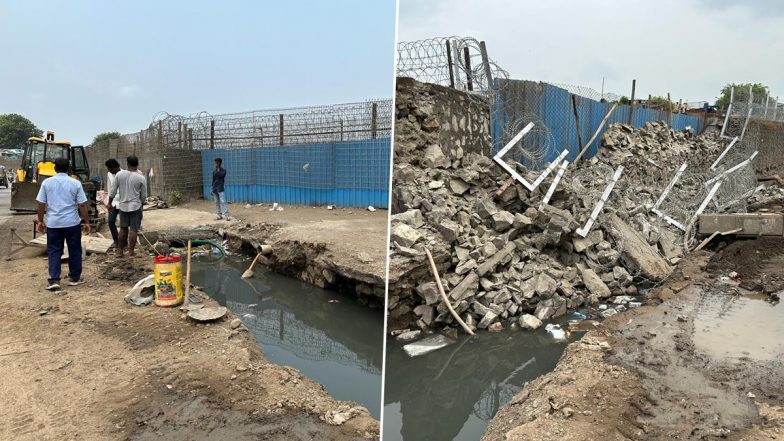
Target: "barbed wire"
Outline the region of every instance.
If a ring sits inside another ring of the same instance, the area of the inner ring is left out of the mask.
[[[410,77],[423,82],[453,87],[457,89],[481,94],[490,97],[493,85],[487,75],[489,70],[492,79],[499,78],[509,78],[508,73],[487,56],[483,43],[472,37],[451,36],[404,42],[399,42],[397,48],[398,53],[397,76]]]
[[[196,149],[261,147],[300,144],[363,140],[391,136],[392,100],[386,99],[364,102],[292,108],[260,110],[212,115],[205,111],[189,115],[176,115],[165,112],[157,112],[148,128],[137,133],[124,135],[130,142],[142,142],[149,141],[176,148]]]

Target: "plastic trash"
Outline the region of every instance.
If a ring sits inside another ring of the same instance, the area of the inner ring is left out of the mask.
[[[545,326],[545,331],[551,334],[555,340],[561,341],[566,339],[566,332],[562,329],[560,325],[551,323]]]
[[[603,318],[607,318],[612,316],[618,313],[619,312],[614,309],[610,308],[600,312],[600,314]]]
[[[375,207],[371,206],[368,206],[367,210],[371,212],[375,212],[376,211]]]
[[[579,311],[575,310],[572,314],[573,317],[578,320],[583,320],[587,319],[587,315]]]
[[[455,340],[440,334],[436,334],[425,338],[416,342],[405,345],[403,349],[409,357],[414,357],[426,354],[430,352],[434,351],[455,343]]]

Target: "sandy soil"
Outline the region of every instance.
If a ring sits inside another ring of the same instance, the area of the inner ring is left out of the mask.
[[[767,335],[763,330],[767,324],[750,322],[733,323],[731,318],[740,306],[732,301],[745,292],[736,282],[719,281],[729,267],[737,268],[738,280],[755,279],[751,286],[764,286],[760,279],[777,280],[784,272],[782,253],[757,254],[754,250],[771,246],[764,240],[739,242],[716,255],[708,266],[710,253],[702,252],[684,260],[668,282],[651,293],[651,305],[619,314],[605,321],[598,330],[587,333],[580,342],[570,345],[555,370],[528,384],[491,422],[482,440],[619,440],[708,439],[757,440],[784,439],[784,355],[770,353],[781,335]],[[719,355],[737,342],[713,337],[714,350],[695,344],[698,334],[711,341],[710,332],[718,332],[698,321],[705,309],[720,295],[731,299],[718,317],[734,326],[733,336],[749,332],[750,338],[741,342],[739,356]],[[744,262],[752,254],[757,257],[757,265],[749,265]],[[766,268],[765,277],[758,268]],[[716,272],[705,271],[715,267]]]
[[[109,256],[89,256],[84,267],[88,284],[54,294],[43,290],[46,278],[46,261],[40,250],[29,249],[1,266],[2,288],[0,292],[0,369],[3,373],[3,386],[0,391],[0,439],[27,440],[138,440],[159,439],[188,440],[247,440],[378,439],[379,425],[364,409],[352,403],[334,401],[321,387],[293,369],[267,363],[251,333],[230,327],[232,316],[210,325],[194,325],[177,309],[129,306],[122,301],[130,283],[103,279],[99,276],[113,267],[122,266]],[[33,216],[24,215],[0,218],[0,242],[7,241],[9,227],[16,226],[25,237],[29,237]],[[352,417],[341,425],[329,425],[335,415]],[[157,216],[175,218],[178,210],[161,210]],[[132,260],[133,264],[140,273],[147,259]],[[196,220],[190,216],[179,225],[191,225]],[[0,258],[5,258],[5,247],[0,247]]]

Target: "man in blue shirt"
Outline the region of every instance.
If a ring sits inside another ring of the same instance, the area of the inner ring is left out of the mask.
[[[86,196],[80,182],[68,176],[69,162],[67,158],[57,158],[54,162],[55,176],[45,179],[42,183],[37,197],[38,231],[47,235],[47,248],[49,272],[48,285],[46,289],[52,291],[60,289],[61,263],[65,242],[68,248],[69,256],[69,286],[76,286],[84,283],[82,276],[82,259],[81,232],[89,236],[90,230]]]
[[[212,182],[212,193],[215,197],[217,216],[217,220],[220,220],[224,218],[229,219],[229,214],[228,205],[225,196],[225,182],[226,170],[222,168],[222,158],[215,158],[215,170],[213,171]],[[223,205],[223,213],[221,209],[221,205]]]

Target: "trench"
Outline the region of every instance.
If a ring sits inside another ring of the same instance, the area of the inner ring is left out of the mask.
[[[513,329],[496,333],[483,331],[473,336],[461,335],[454,344],[430,353],[411,358],[402,349],[404,344],[390,337],[387,344],[387,359],[385,381],[383,439],[387,441],[438,441],[442,440],[477,441],[482,437],[488,424],[502,406],[509,402],[523,387],[525,383],[553,370],[568,344],[579,339],[585,332],[575,332],[568,334],[565,340],[557,340],[542,327],[533,332]],[[572,318],[568,315],[549,322],[560,324],[565,330],[567,322]]]
[[[236,314],[256,339],[267,360],[273,363],[293,367],[312,380],[323,385],[333,398],[357,402],[368,409],[375,418],[380,418],[381,385],[381,369],[383,357],[383,311],[369,309],[350,294],[320,288],[281,274],[257,264],[250,279],[240,278],[251,260],[231,256],[216,262],[210,257],[194,256],[192,272],[192,283],[200,287],[215,300]]]

